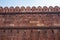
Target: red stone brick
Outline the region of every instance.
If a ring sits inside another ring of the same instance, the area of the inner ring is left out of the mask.
[[[54,30],[49,30],[51,29],[47,30],[47,40],[54,40]]]
[[[59,31],[57,29],[55,30],[54,31],[55,40],[59,40],[58,34],[59,36]]]

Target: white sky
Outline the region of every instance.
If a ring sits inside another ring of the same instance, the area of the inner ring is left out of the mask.
[[[0,0],[0,6],[4,6],[2,7],[8,6],[8,7],[12,6],[16,7],[14,6],[26,6],[24,7],[28,6],[32,6],[30,7],[35,6],[37,7],[38,6],[43,6],[41,7],[45,6],[49,6],[47,7],[51,6],[55,7],[53,6],[60,6],[60,0]]]

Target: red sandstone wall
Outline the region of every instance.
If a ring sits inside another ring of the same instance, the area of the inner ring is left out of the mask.
[[[33,8],[27,7],[26,8],[24,7],[19,8],[21,7],[14,7],[16,8],[12,7],[8,8],[9,7],[3,7],[5,8],[0,7],[0,13],[6,13],[4,14],[9,13],[7,14],[12,13],[14,13],[19,12],[17,13],[25,12],[29,12],[33,13],[34,12],[38,12],[35,14],[23,14],[9,15],[0,15],[0,27],[24,27],[22,26],[27,27],[35,27],[38,26],[36,27],[40,26],[39,27],[43,26],[41,27],[46,26],[46,27],[53,26],[60,26],[60,13],[59,15],[57,14],[36,14],[39,12],[60,12],[60,7],[56,6],[54,7],[50,6],[49,8],[45,6],[43,8],[39,6],[40,7],[35,8],[37,7],[31,7]],[[60,40],[60,35],[59,37],[60,33],[60,30],[58,29],[47,29],[45,30],[39,29],[35,30],[37,29],[33,29],[29,30],[30,29],[26,30],[18,30],[14,29],[16,30],[13,29],[11,30],[0,30],[0,40]]]
[[[11,30],[13,31],[9,30],[7,30],[3,31],[5,30],[0,30],[0,40],[59,40],[60,38],[59,34],[60,36],[60,30],[54,29],[50,30],[52,29],[43,30],[37,29],[39,30],[32,29],[34,30]]]
[[[60,15],[59,17],[60,13],[59,15],[57,14],[47,14],[49,15],[45,14],[36,14],[39,12],[60,12],[60,7],[56,6],[54,7],[50,6],[49,8],[45,6],[43,8],[39,6],[39,7],[36,8],[34,5],[32,8],[28,6],[28,7],[25,8],[24,6],[20,7],[16,6],[18,7],[13,8],[15,7],[9,7],[11,8],[5,7],[4,8],[0,7],[0,13],[14,13],[19,12],[17,13],[26,12],[32,12],[30,13],[34,12],[38,12],[35,14],[23,14],[9,15],[0,15],[0,26],[15,26],[13,27],[18,26],[60,26]]]
[[[18,14],[16,15],[0,15],[0,27],[2,27],[7,26],[5,27],[11,26],[15,27],[20,26],[20,27],[24,26],[25,27],[30,26],[30,27],[34,26],[32,27],[37,26],[60,26],[60,16],[57,14],[47,14],[49,15],[45,14]]]

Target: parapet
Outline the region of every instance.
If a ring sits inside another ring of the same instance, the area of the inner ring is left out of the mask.
[[[3,13],[13,12],[11,13],[16,12],[60,12],[60,7],[57,6],[53,7],[51,6],[47,7],[48,6],[40,7],[42,6],[34,7],[36,6],[30,7],[31,6],[23,7],[25,6],[20,7],[16,6],[15,8],[13,7],[8,7],[10,8],[6,7],[2,8],[4,7],[0,7],[0,13],[1,13],[5,12]]]

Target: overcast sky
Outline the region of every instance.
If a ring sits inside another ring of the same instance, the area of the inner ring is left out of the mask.
[[[23,6],[27,7],[25,6],[32,6],[30,7],[35,6],[37,7],[38,6],[43,6],[41,7],[45,6],[49,6],[47,7],[51,6],[55,7],[53,6],[60,6],[60,0],[0,0],[0,6],[4,6],[2,7],[8,6],[8,7],[12,6],[16,7],[14,6],[19,6],[19,7]]]

